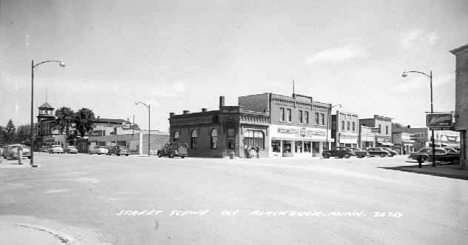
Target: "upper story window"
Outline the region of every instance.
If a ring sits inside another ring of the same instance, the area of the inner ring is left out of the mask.
[[[218,138],[217,129],[212,129],[211,132],[211,149],[217,149],[217,144]]]
[[[301,110],[299,110],[299,123],[303,123],[303,111]]]
[[[191,137],[191,149],[197,149],[197,130],[192,130]]]
[[[356,131],[355,122],[352,122],[352,130],[355,131]]]
[[[321,125],[325,125],[325,116],[322,112],[320,115],[321,121]]]
[[[383,133],[382,132],[381,125],[379,124],[378,126],[379,130],[379,134]]]
[[[285,121],[285,108],[280,108],[280,121]]]
[[[351,122],[347,121],[347,129],[349,132],[350,128],[350,123]]]
[[[387,124],[386,129],[386,133],[388,136],[389,132],[389,128]]]
[[[177,131],[175,131],[173,137],[173,141],[175,142],[179,142],[179,132]]]
[[[291,122],[292,120],[292,113],[291,109],[288,108],[287,110],[287,114],[288,122]]]
[[[305,111],[305,123],[308,124],[309,122],[309,112],[307,111]]]
[[[344,120],[341,122],[342,126],[342,131],[346,130],[345,129],[345,121]]]
[[[319,123],[319,113],[315,113],[315,124],[318,125]]]

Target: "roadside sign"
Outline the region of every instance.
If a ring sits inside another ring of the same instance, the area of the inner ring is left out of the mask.
[[[451,128],[453,124],[452,114],[448,113],[439,113],[437,114],[427,114],[426,117],[426,126],[430,128],[432,130],[447,130]]]

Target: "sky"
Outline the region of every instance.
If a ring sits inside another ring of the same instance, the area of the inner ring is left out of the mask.
[[[181,115],[183,110],[198,112],[203,108],[218,109],[219,96],[225,96],[227,105],[236,105],[239,96],[269,92],[291,96],[294,79],[296,93],[307,95],[320,102],[343,105],[339,110],[358,114],[360,118],[369,118],[376,114],[393,118],[397,122],[414,127],[425,126],[425,112],[430,111],[430,84],[428,76],[413,73],[404,79],[401,75],[404,70],[414,70],[433,74],[434,112],[449,112],[455,109],[455,56],[448,51],[468,43],[468,0],[320,0],[134,0],[0,0],[0,125],[6,125],[10,118],[17,125],[28,124],[30,120],[31,92],[31,61],[62,60],[67,64],[63,69],[56,63],[46,63],[34,68],[34,110],[46,101],[57,109],[66,105],[75,111],[83,107],[92,109],[97,117],[108,118],[134,119],[141,128],[148,128],[148,109],[134,103],[140,101],[151,105],[151,128],[167,132],[169,127],[168,117],[171,111]]]

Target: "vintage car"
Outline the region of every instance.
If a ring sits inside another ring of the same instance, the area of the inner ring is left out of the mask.
[[[31,154],[30,149],[29,147],[21,144],[10,144],[12,145],[8,145],[4,146],[3,152],[2,154],[5,159],[17,159],[18,157],[18,149],[22,148],[22,156],[24,157],[31,158]]]
[[[170,158],[174,158],[174,157],[178,156],[182,158],[188,157],[188,145],[184,143],[174,142],[165,144],[161,149],[160,148],[157,152],[158,157],[167,156]]]
[[[63,154],[64,152],[64,150],[61,145],[52,145],[48,150],[49,153],[52,154],[56,153],[57,154]]]
[[[78,149],[74,146],[69,146],[63,149],[65,153],[70,154],[76,154],[78,153]]]
[[[396,155],[398,155],[398,153],[394,150],[390,148],[386,147],[380,147],[384,150],[385,150],[390,153],[390,157],[392,157]]]
[[[459,164],[460,162],[460,152],[457,152],[449,151],[443,148],[436,147],[435,150],[435,160],[438,161],[445,162],[449,162],[453,164]],[[422,148],[417,152],[411,153],[409,157],[408,158],[418,161],[418,163],[422,163],[426,161],[428,161],[432,162],[433,156],[432,147],[424,147],[426,148]]]
[[[131,153],[125,147],[121,146],[114,146],[109,148],[107,155],[116,155],[118,156],[123,155],[127,156]]]
[[[40,148],[39,151],[40,152],[48,153],[50,148],[50,146],[44,146]]]
[[[367,156],[368,156],[368,152],[359,148],[355,147],[351,147],[351,150],[353,150],[355,154],[358,158],[363,158]]]
[[[367,150],[368,154],[371,156],[390,157],[391,155],[391,153],[384,149],[380,147],[373,147],[368,149]]]
[[[335,148],[331,150],[323,151],[322,155],[324,159],[325,158],[335,157],[342,158],[349,158],[352,156],[356,156],[356,154],[351,148],[347,147],[335,147]]]
[[[99,155],[104,154],[108,154],[108,150],[109,151],[105,146],[95,146],[89,150],[89,154],[95,154]]]

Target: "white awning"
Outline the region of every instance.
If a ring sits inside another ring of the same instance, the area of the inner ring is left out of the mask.
[[[388,142],[378,142],[382,145],[388,146],[392,146],[395,144]]]

